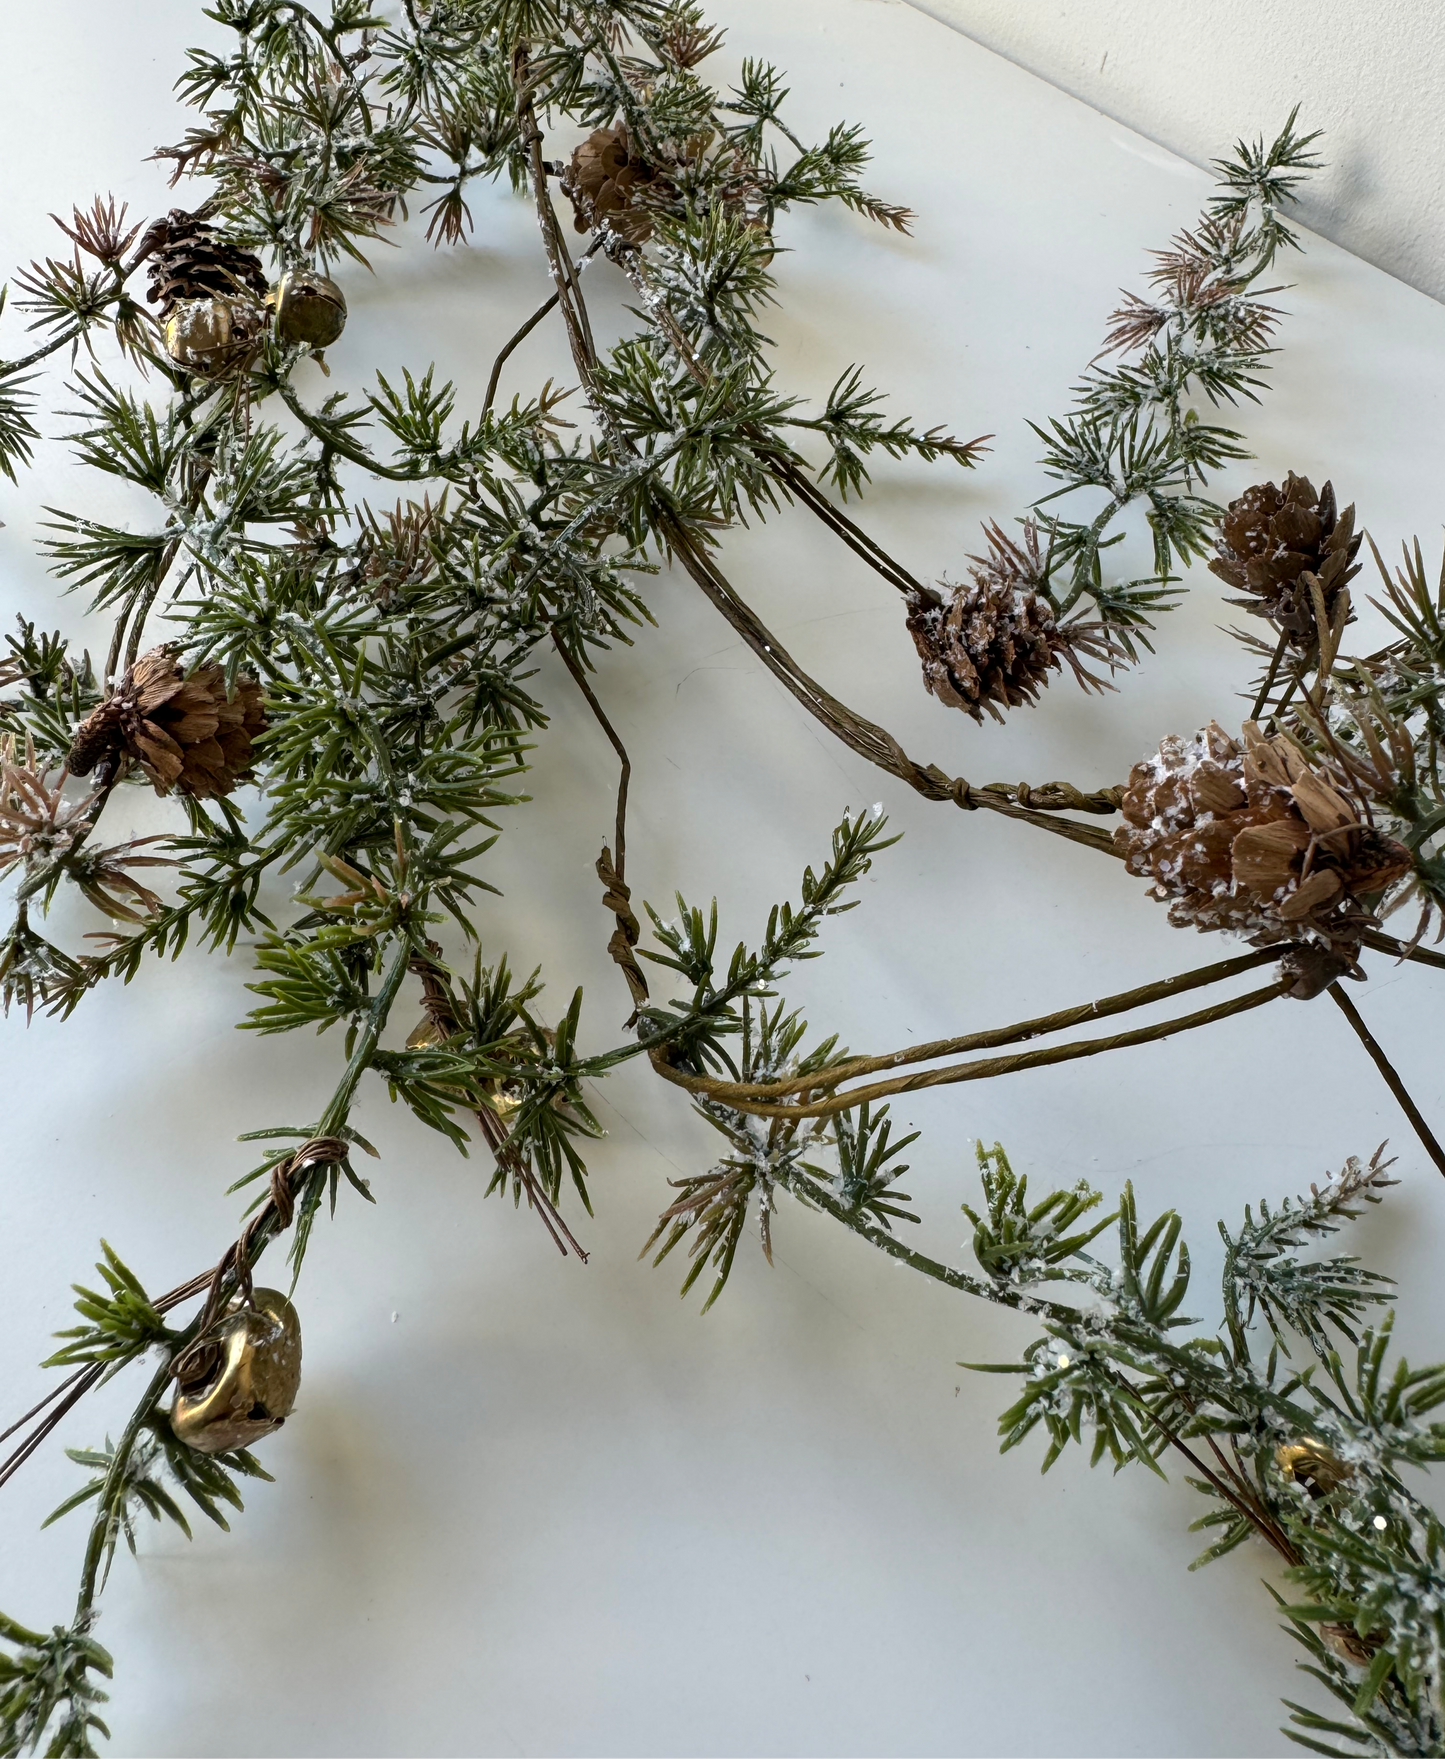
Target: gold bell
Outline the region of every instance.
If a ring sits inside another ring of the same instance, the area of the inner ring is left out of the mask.
[[[178,301],[164,319],[163,334],[166,352],[179,367],[205,377],[217,377],[242,361],[254,344],[261,327],[261,313],[247,302],[219,296]]]
[[[169,1418],[174,1432],[183,1443],[202,1452],[216,1453],[249,1446],[279,1428],[293,1408],[299,1386],[302,1354],[299,1318],[289,1299],[274,1289],[254,1288],[249,1306],[238,1295],[222,1318],[189,1348],[177,1364],[178,1387]]]
[[[1311,1437],[1302,1437],[1298,1442],[1276,1446],[1274,1457],[1275,1466],[1284,1478],[1299,1482],[1313,1497],[1326,1496],[1348,1481],[1353,1475],[1354,1468],[1340,1460],[1320,1441]]]
[[[337,341],[345,326],[348,311],[345,298],[339,286],[328,277],[311,271],[291,270],[284,275],[269,297],[274,308],[276,334],[289,344],[307,344],[317,352]]]
[[[514,1113],[521,1109],[527,1097],[526,1083],[519,1079],[500,1077],[488,1081],[484,1088],[492,1110],[504,1123],[508,1123]],[[530,1046],[532,1042],[530,1034],[520,1030],[509,1035],[519,1046]],[[555,1033],[552,1029],[543,1027],[543,1037],[549,1048],[555,1047]],[[557,1095],[550,1103],[555,1111],[564,1112],[565,1106]]]

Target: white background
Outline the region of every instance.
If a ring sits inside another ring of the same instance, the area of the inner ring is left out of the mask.
[[[1303,127],[1325,129],[1327,163],[1304,199],[1303,211],[1317,231],[1438,298],[1445,297],[1445,141],[1438,123],[1445,100],[1445,11],[1436,0],[911,0],[917,6],[1199,165],[1207,164],[1233,134],[1272,130],[1298,101]]]
[[[366,1087],[356,1121],[382,1148],[375,1210],[349,1200],[317,1231],[298,1297],[307,1342],[303,1395],[231,1535],[146,1530],[139,1563],[119,1557],[98,1634],[116,1654],[116,1753],[718,1753],[1223,1754],[1284,1752],[1279,1695],[1309,1696],[1259,1583],[1271,1560],[1253,1549],[1191,1576],[1198,1499],[1180,1482],[1088,1471],[1074,1456],[1040,1479],[1038,1445],[1000,1459],[993,1427],[1012,1385],[954,1365],[1016,1356],[1030,1327],[899,1270],[822,1218],[784,1209],[771,1271],[750,1242],[711,1315],[676,1299],[682,1265],[635,1262],[672,1179],[707,1166],[713,1134],[636,1065],[596,1095],[609,1134],[593,1155],[596,1222],[569,1212],[594,1254],[587,1268],[560,1260],[533,1218],[483,1198],[487,1155],[463,1161]],[[882,466],[867,521],[920,574],[960,574],[985,517],[1009,519],[1044,488],[1024,419],[1062,411],[1117,294],[1209,192],[1203,175],[910,7],[871,0],[721,0],[731,59],[767,54],[791,72],[794,126],[816,135],[840,114],[865,119],[878,145],[873,187],[919,210],[914,238],[889,236],[838,210],[788,220],[774,335],[784,384],[817,395],[855,358],[920,421],[999,437],[976,474]],[[597,684],[635,758],[628,875],[640,897],[720,897],[725,937],[755,936],[844,811],[882,798],[904,836],[789,990],[854,1049],[877,1050],[1073,1003],[1224,955],[1227,946],[1179,934],[1118,865],[1036,832],[919,800],[824,739],[681,577],[647,588],[659,627],[603,662]],[[69,1024],[4,1022],[3,1389],[17,1411],[46,1384],[34,1368],[103,1234],[156,1290],[212,1262],[240,1212],[223,1188],[252,1162],[240,1130],[313,1118],[339,1067],[338,1042],[236,1034],[249,964],[190,955],[93,996]],[[1192,1313],[1217,1318],[1218,1218],[1290,1192],[1391,1136],[1403,1183],[1354,1244],[1401,1281],[1399,1336],[1417,1360],[1440,1354],[1445,1192],[1333,1007],[1279,1003],[1232,1025],[1096,1062],[916,1098],[897,1115],[926,1131],[905,1181],[926,1217],[919,1243],[966,1263],[960,1202],[974,1199],[973,1138],[1001,1139],[1033,1183],[1134,1180],[1144,1210],[1178,1205],[1197,1255]],[[973,778],[1113,782],[1164,733],[1237,717],[1246,674],[1209,575],[1161,633],[1158,657],[1103,702],[1060,682],[1004,729],[979,729],[924,696],[896,598],[800,512],[725,542],[730,573],[803,663],[922,758]],[[1304,241],[1269,399],[1242,418],[1260,460],[1220,479],[1222,494],[1291,468],[1334,480],[1387,550],[1416,529],[1437,555],[1445,317],[1435,303],[1327,243]],[[56,248],[47,213],[111,188],[148,216],[169,203],[148,151],[185,127],[167,88],[202,26],[189,0],[131,9],[71,0],[9,20],[2,261]],[[488,873],[506,894],[483,912],[486,949],[545,967],[551,1018],[584,982],[586,1044],[616,1043],[625,1008],[591,863],[611,824],[614,761],[556,666],[537,680],[554,718]],[[497,345],[548,290],[526,205],[479,192],[475,244],[442,257],[407,240],[346,280],[352,312],[332,386],[437,360],[475,406]],[[84,1535],[78,1519],[36,1530],[80,1478],[55,1445],[5,1490],[0,1605],[30,1625],[66,1618]],[[6,605],[80,629],[33,549],[48,504],[151,517],[50,447],[3,507],[0,562]],[[1360,1003],[1429,1113],[1445,1114],[1435,999],[1427,975],[1379,965]],[[569,374],[559,334],[546,331],[515,357],[507,387]],[[129,1380],[71,1418],[60,1441],[92,1444],[130,1408]],[[623,303],[606,267],[590,270],[604,329]],[[72,940],[101,923],[67,907],[54,932]],[[136,824],[169,822],[136,795]]]

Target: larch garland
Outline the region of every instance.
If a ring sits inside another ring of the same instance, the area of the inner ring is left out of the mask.
[[[1157,256],[1148,297],[1128,294],[1066,412],[1034,427],[1051,483],[1011,534],[993,519],[964,586],[925,586],[850,514],[876,454],[975,468],[983,443],[883,414],[856,366],[813,408],[782,390],[758,321],[788,211],[822,201],[901,230],[912,215],[862,185],[868,143],[846,124],[809,146],[787,124],[781,73],[752,59],[727,91],[698,72],[722,41],[693,0],[410,0],[394,26],[343,0],[325,18],[288,0],[217,0],[227,51],[195,50],[179,83],[201,118],[163,157],[206,192],[143,228],[107,199],[61,223],[74,255],[30,266],[15,282],[39,344],[0,364],[0,469],[14,477],[40,440],[29,370],[48,354],[110,342],[148,381],[82,376],[78,457],[153,496],[157,527],[139,535],[62,511],[47,554],[115,623],[103,665],[23,620],[1,664],[0,867],[15,910],[0,943],[0,999],[65,1017],[98,986],[185,946],[251,958],[254,1031],[344,1028],[338,1081],[304,1128],[259,1123],[254,1202],[217,1259],[153,1298],[109,1245],[46,1366],[68,1375],[8,1431],[3,1483],[102,1379],[152,1360],[119,1438],[73,1456],[92,1476],[60,1506],[91,1513],[74,1614],[47,1634],[0,1614],[0,1753],[91,1754],[112,1663],[93,1633],[110,1559],[139,1522],[240,1507],[239,1479],[269,1476],[248,1450],[290,1412],[300,1374],[300,1319],[252,1270],[284,1236],[299,1278],[313,1227],[343,1189],[371,1201],[351,1108],[369,1080],[463,1150],[475,1133],[563,1255],[586,1256],[561,1206],[587,1207],[588,1086],[635,1057],[688,1096],[726,1144],[716,1164],[677,1182],[651,1242],[721,1294],[750,1219],[769,1255],[783,1195],[955,1293],[1027,1314],[1044,1332],[1012,1365],[1022,1391],[1000,1420],[1005,1447],[1041,1434],[1048,1463],[1088,1437],[1096,1462],[1182,1465],[1207,1501],[1208,1558],[1258,1540],[1293,1584],[1284,1612],[1339,1715],[1292,1706],[1293,1736],[1318,1751],[1445,1751],[1445,1528],[1407,1476],[1445,1458],[1445,1367],[1412,1370],[1392,1357],[1385,1279],[1350,1257],[1303,1256],[1393,1184],[1381,1152],[1226,1229],[1217,1335],[1177,1335],[1191,1270],[1178,1216],[1140,1219],[1132,1189],[1029,1191],[1000,1148],[980,1149],[971,1269],[934,1261],[898,1237],[913,1214],[886,1099],[921,1087],[996,1077],[1228,1024],[1240,1012],[1334,997],[1440,1172],[1445,1152],[1338,983],[1382,956],[1445,966],[1422,942],[1445,906],[1439,742],[1445,733],[1445,599],[1416,552],[1383,588],[1394,638],[1373,655],[1343,653],[1357,548],[1352,511],[1292,473],[1221,508],[1203,491],[1247,447],[1219,411],[1264,388],[1279,312],[1261,280],[1297,241],[1285,216],[1317,157],[1296,123],[1221,160],[1204,214]],[[630,758],[589,679],[595,653],[648,623],[646,581],[665,565],[691,581],[807,714],[896,783],[944,806],[992,812],[1122,860],[1121,885],[1147,877],[1177,924],[1244,935],[1253,950],[1041,1018],[863,1057],[810,1034],[779,988],[890,843],[881,809],[842,817],[824,861],[726,958],[713,910],[638,917],[625,863]],[[1031,708],[1056,671],[1096,690],[1142,659],[1192,565],[1207,556],[1273,638],[1245,640],[1266,665],[1244,734],[1169,735],[1124,785],[971,783],[913,755],[798,666],[723,570],[723,532],[798,504],[902,596],[929,692],[978,720]],[[538,1018],[539,976],[518,982],[481,911],[489,831],[547,711],[527,688],[543,643],[554,648],[621,764],[614,833],[598,857],[599,927],[633,1010],[619,1044],[584,1050],[579,989],[553,1029]],[[550,297],[498,351],[484,408],[456,423],[457,392],[430,367],[309,405],[294,374],[344,332],[343,270],[417,198],[439,248],[465,239],[475,178],[506,178],[534,207]],[[638,298],[636,331],[600,350],[555,196]],[[550,317],[564,331],[580,398],[551,384],[497,412],[499,377],[519,342]],[[118,790],[138,783],[170,800],[172,832],[107,848],[93,837]],[[122,928],[81,949],[57,945],[38,925],[67,885]],[[1153,569],[1126,578],[1112,566],[1117,522],[1146,511]],[[1098,1037],[1104,1020],[1211,989],[1206,1007]],[[289,913],[261,914],[262,878],[301,866]],[[449,918],[489,949],[464,963],[432,935]],[[403,1050],[382,1048],[394,1008],[425,1010]],[[1262,986],[1219,1000],[1216,986],[1271,964]],[[1419,909],[1408,941],[1385,932],[1392,911]],[[169,900],[136,873],[174,869]],[[153,314],[131,291],[146,266]],[[1123,813],[1116,839],[1090,821]]]

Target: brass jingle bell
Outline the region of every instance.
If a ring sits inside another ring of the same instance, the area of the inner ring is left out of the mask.
[[[254,1288],[250,1306],[237,1296],[221,1319],[185,1353],[178,1365],[178,1385],[169,1420],[179,1441],[202,1452],[216,1453],[247,1447],[279,1428],[294,1406],[300,1380],[302,1350],[299,1319],[289,1299],[274,1289]]]
[[[1334,1455],[1322,1441],[1306,1436],[1296,1442],[1277,1446],[1274,1453],[1274,1464],[1283,1477],[1300,1483],[1312,1497],[1327,1496],[1354,1476],[1354,1468]]]
[[[260,311],[245,301],[218,296],[178,301],[164,320],[163,335],[166,352],[176,365],[204,377],[218,377],[241,362],[252,348],[263,324]]]
[[[492,1110],[503,1122],[508,1124],[514,1113],[520,1110],[527,1097],[526,1083],[518,1079],[498,1077],[487,1082],[484,1088]],[[532,1041],[529,1033],[519,1030],[509,1035],[518,1045],[530,1047]],[[549,1048],[555,1047],[555,1032],[549,1028],[543,1028],[543,1037]],[[566,1108],[560,1096],[554,1096],[551,1102],[552,1110],[565,1113]]]
[[[305,344],[318,351],[335,342],[343,331],[347,317],[346,301],[340,287],[328,277],[311,271],[291,270],[284,275],[269,297],[274,309],[276,334],[289,344]]]
[[[494,1077],[482,1082],[482,1090],[493,1113],[505,1122],[521,1105],[525,1097],[525,1085],[514,1080]],[[445,1042],[447,1032],[427,1013],[413,1029],[406,1040],[406,1048],[411,1049],[427,1048]],[[510,1035],[520,1039],[521,1035]]]

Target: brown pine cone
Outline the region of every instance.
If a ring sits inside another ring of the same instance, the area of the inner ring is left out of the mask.
[[[1352,964],[1371,914],[1359,900],[1382,891],[1411,870],[1410,851],[1369,825],[1354,805],[1284,737],[1265,737],[1253,722],[1246,724],[1241,745],[1214,723],[1188,740],[1170,735],[1155,756],[1135,766],[1121,808],[1125,822],[1114,836],[1130,872],[1154,879],[1151,896],[1169,903],[1170,922],[1204,931],[1223,929],[1246,935],[1256,945],[1296,942],[1319,947],[1330,957],[1304,960],[1295,971],[1297,995],[1315,993]]]
[[[1354,530],[1354,505],[1337,515],[1333,485],[1327,481],[1317,496],[1309,479],[1289,474],[1282,490],[1271,482],[1252,487],[1230,505],[1222,522],[1211,571],[1231,586],[1252,596],[1228,602],[1273,621],[1295,647],[1306,647],[1314,639],[1316,620],[1311,581],[1319,583],[1327,617],[1333,621],[1341,593],[1360,568],[1353,564],[1362,539]]]
[[[179,302],[216,297],[241,298],[248,304],[263,302],[270,288],[259,257],[224,239],[209,222],[181,209],[173,209],[165,218],[152,224],[141,246],[149,256],[147,299],[160,304],[163,321]]]
[[[633,150],[627,125],[622,123],[595,131],[575,150],[560,185],[573,204],[575,230],[585,232],[606,226],[632,245],[641,245],[651,236],[654,222],[646,207],[638,205],[642,193],[649,185],[666,186],[656,169]]]
[[[243,367],[255,351],[265,330],[268,284],[259,258],[222,237],[208,221],[178,208],[149,228],[142,242],[142,254],[150,255],[148,300],[161,306],[161,328],[167,353],[178,366],[206,377],[219,377]]]
[[[1039,596],[976,582],[954,587],[949,602],[930,589],[909,596],[906,623],[920,656],[926,688],[948,706],[961,708],[981,722],[984,709],[1001,721],[1001,709],[1034,701],[1058,662],[1050,638],[1057,633],[1051,607]]]
[[[142,655],[125,675],[113,696],[96,708],[77,731],[68,760],[72,774],[86,775],[104,758],[123,754],[143,768],[160,795],[177,790],[198,798],[230,794],[251,770],[253,740],[266,724],[260,688],[254,678],[239,676],[233,696],[228,697],[221,666],[205,666],[186,677],[169,650],[161,647]]]
[[[1035,525],[1026,522],[1021,543],[1013,542],[996,523],[984,527],[989,546],[988,557],[971,557],[970,584],[951,586],[949,601],[928,587],[909,595],[906,623],[920,656],[926,688],[948,706],[962,708],[980,722],[984,709],[1001,721],[1001,710],[1034,701],[1065,658],[1084,687],[1106,688],[1102,680],[1083,669],[1080,653],[1112,663],[1117,652],[1101,624],[1075,622],[1059,627],[1044,588],[1048,572]]]

